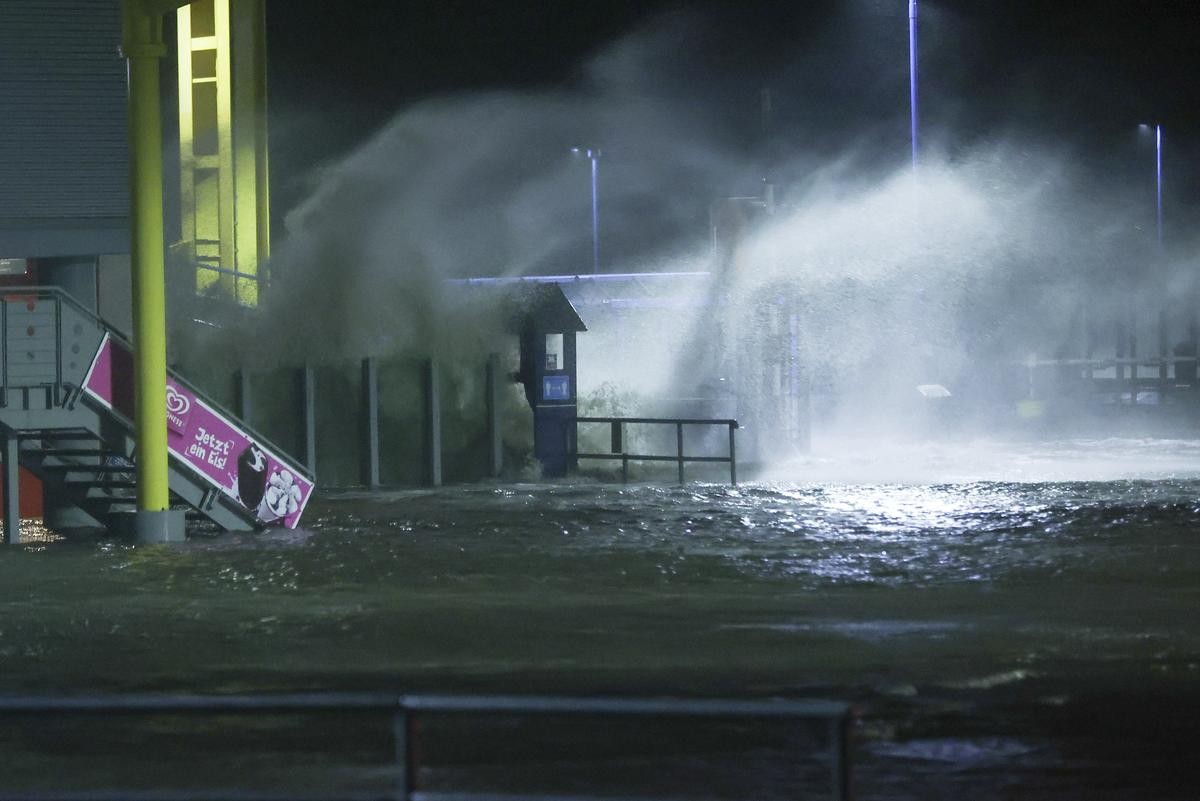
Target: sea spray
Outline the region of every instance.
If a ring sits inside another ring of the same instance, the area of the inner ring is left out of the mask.
[[[657,313],[611,314],[601,307],[586,310],[589,332],[581,338],[580,396],[607,385],[641,398],[642,412],[671,413],[670,401],[709,397],[718,386],[735,400],[724,413],[748,419],[782,415],[763,399],[794,391],[797,380],[820,398],[828,425],[903,434],[918,384],[991,401],[1008,392],[1013,365],[1030,356],[1069,356],[1089,330],[1107,332],[1133,308],[1146,307],[1169,285],[1177,295],[1189,291],[1189,260],[1150,268],[1144,214],[1133,213],[1127,175],[1070,143],[1050,146],[1011,125],[987,135],[955,138],[956,112],[938,111],[938,92],[928,92],[921,170],[914,177],[886,137],[905,109],[880,107],[881,97],[902,86],[882,69],[889,37],[876,13],[837,14],[793,52],[719,54],[703,45],[719,40],[713,21],[672,13],[605,48],[585,64],[576,83],[552,90],[469,92],[415,103],[353,152],[324,166],[312,177],[313,193],[290,212],[261,316],[210,337],[231,339],[238,361],[248,367],[353,362],[366,356],[420,360],[433,356],[470,372],[495,348],[512,354],[494,310],[463,304],[445,279],[473,276],[571,275],[589,272],[591,235],[588,166],[571,157],[571,147],[601,147],[601,230],[606,271],[697,272],[708,301]],[[712,248],[712,204],[724,196],[760,197],[768,175],[776,191],[773,206],[726,247]],[[770,137],[747,135],[757,87],[774,82],[782,119]],[[508,412],[524,415],[516,391],[506,394]],[[925,47],[947,41],[934,20]],[[1186,323],[1172,310],[1172,344]]]

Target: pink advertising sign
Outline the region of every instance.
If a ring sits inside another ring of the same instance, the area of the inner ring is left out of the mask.
[[[226,417],[168,376],[167,381],[167,412],[168,448],[173,455],[185,462],[226,495],[255,514],[261,523],[295,528],[313,489],[312,483],[303,477],[292,463],[264,447]],[[132,354],[125,345],[106,334],[84,381],[83,390],[109,409],[131,421],[134,415]]]

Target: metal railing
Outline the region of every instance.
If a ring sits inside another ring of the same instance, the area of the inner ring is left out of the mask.
[[[1095,396],[1111,396],[1115,392],[1117,396],[1115,406],[1144,405],[1140,399],[1142,390],[1158,393],[1149,405],[1161,404],[1166,395],[1176,396],[1193,394],[1197,391],[1195,371],[1200,358],[1186,355],[1149,355],[1142,356],[1071,357],[1067,358],[1014,360],[1010,364],[1027,370],[1029,388],[1042,385],[1038,378],[1048,372],[1057,371],[1054,393],[1074,381],[1076,386],[1090,387],[1090,393]],[[1142,367],[1153,371],[1152,375],[1142,375]]]
[[[56,355],[55,359],[56,389],[53,397],[54,405],[73,407],[82,394],[82,387],[65,381],[62,364],[62,309],[68,306],[102,331],[106,332],[117,342],[132,351],[132,341],[118,328],[81,303],[68,292],[54,286],[30,286],[0,289],[0,363],[0,398],[4,398],[10,383],[8,375],[8,312],[7,305],[12,297],[52,299],[54,306]],[[168,367],[167,374],[171,379],[188,390],[221,415],[237,422],[238,428],[260,444],[269,446],[283,452],[271,440],[176,371]],[[312,471],[297,463],[289,464],[289,469],[310,481],[315,480]],[[60,390],[65,390],[65,395],[60,395]]]
[[[584,424],[606,423],[611,427],[610,453],[581,453],[576,451],[570,454],[573,459],[604,460],[620,460],[622,464],[622,481],[628,482],[629,461],[663,461],[676,463],[679,483],[684,483],[684,464],[688,462],[729,463],[731,485],[737,485],[735,431],[740,427],[736,419],[617,417],[575,417],[574,422]],[[624,431],[626,424],[673,425],[676,430],[676,455],[644,454],[626,453]],[[728,454],[724,456],[686,455],[684,451],[684,426],[724,426],[728,428]]]
[[[831,780],[827,797],[837,801],[850,799],[850,730],[853,710],[848,703],[824,700],[778,701],[651,699],[583,699],[562,697],[397,695],[362,693],[206,696],[192,695],[148,695],[73,697],[0,697],[0,717],[94,715],[108,723],[115,717],[166,715],[236,715],[257,716],[324,713],[337,714],[370,713],[390,715],[398,776],[391,794],[339,792],[321,796],[301,796],[239,791],[195,792],[130,790],[21,792],[16,794],[0,786],[0,801],[96,801],[118,799],[125,801],[216,801],[298,801],[302,798],[396,801],[471,801],[568,798],[564,795],[526,794],[515,796],[476,792],[422,792],[419,787],[421,749],[419,720],[428,715],[492,716],[593,717],[634,719],[819,721],[827,727]],[[571,801],[585,801],[604,797],[570,795]]]

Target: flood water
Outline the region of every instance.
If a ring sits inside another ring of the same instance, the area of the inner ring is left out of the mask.
[[[198,537],[180,547],[139,547],[113,542],[32,542],[0,552],[0,663],[8,692],[369,690],[848,699],[860,707],[853,754],[857,797],[865,799],[1194,798],[1200,771],[1194,756],[1200,723],[1200,442],[1124,440],[912,451],[886,455],[812,457],[735,488],[723,485],[497,484],[427,490],[327,492],[312,502],[301,531]],[[771,777],[755,762],[741,760],[741,786],[762,787]],[[39,772],[32,755],[26,776],[11,759],[5,771],[24,780]],[[760,791],[786,798],[787,787]]]

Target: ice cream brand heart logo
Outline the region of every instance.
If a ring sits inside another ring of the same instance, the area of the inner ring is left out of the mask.
[[[186,414],[190,409],[191,404],[190,399],[180,393],[172,386],[168,385],[166,399],[168,412],[178,415]]]
[[[185,428],[186,418],[191,406],[191,399],[177,390],[174,386],[168,384],[166,394],[166,403],[168,427],[181,434]]]

